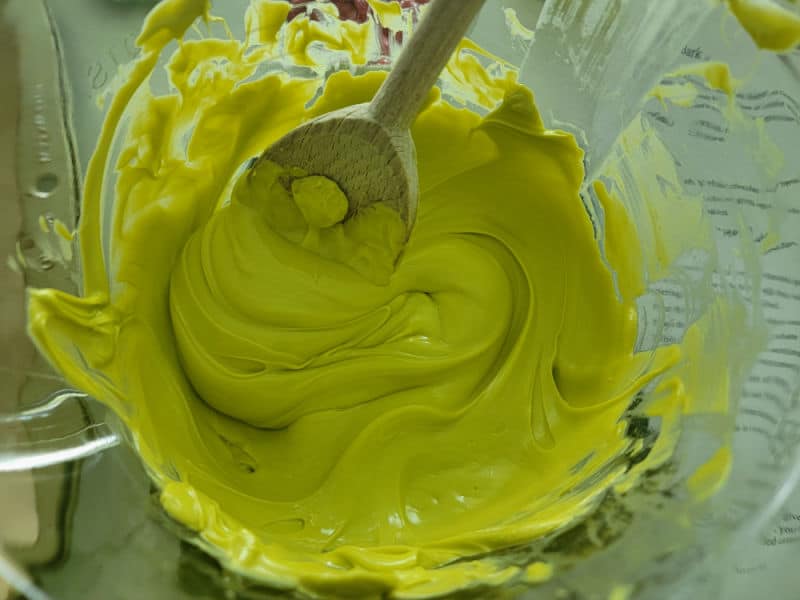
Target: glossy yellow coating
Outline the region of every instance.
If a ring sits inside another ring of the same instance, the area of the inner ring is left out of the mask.
[[[290,175],[269,162],[244,175],[234,187],[231,202],[221,208],[187,241],[171,274],[170,301],[173,329],[188,377],[200,397],[222,413],[252,426],[225,437],[230,453],[248,466],[234,487],[248,499],[216,498],[224,509],[251,524],[258,518],[266,531],[289,546],[320,551],[343,545],[435,547],[457,554],[520,541],[564,523],[591,495],[567,493],[591,470],[619,456],[630,445],[617,420],[637,390],[660,370],[646,366],[651,357],[633,355],[637,318],[632,297],[618,298],[578,192],[582,179],[581,152],[570,135],[544,130],[527,89],[511,86],[504,104],[484,119],[439,101],[420,116],[414,129],[421,173],[421,212],[412,236],[389,279],[378,282],[318,249],[329,241],[344,245],[354,237],[355,220],[336,225],[344,206],[324,230],[307,225],[298,201],[280,182]],[[345,75],[329,82],[325,96],[356,102],[354,79]],[[634,251],[638,245],[632,231],[620,227],[611,254]],[[639,273],[620,272],[622,290],[636,289]],[[365,259],[382,247],[365,246]],[[573,473],[573,467],[588,456],[584,469]],[[398,219],[395,238],[402,240],[402,224]],[[376,223],[366,223],[365,231],[380,231]],[[317,247],[306,242],[315,229]],[[499,526],[512,517],[514,526]]]
[[[788,52],[800,45],[800,15],[797,9],[791,10],[782,6],[773,0],[728,0],[729,7],[742,26],[750,35],[757,46],[766,50],[782,52]],[[796,4],[796,0],[787,0],[791,3]]]

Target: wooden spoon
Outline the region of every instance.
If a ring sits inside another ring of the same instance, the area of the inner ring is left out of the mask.
[[[410,132],[410,127],[424,103],[432,87],[485,0],[434,0],[403,50],[391,72],[370,103],[351,106],[319,117],[293,130],[268,148],[254,166],[264,158],[285,167],[298,167],[313,175],[322,175],[336,182],[346,195],[349,203],[348,218],[373,202],[382,201],[397,210],[410,232],[416,217],[418,197],[418,179],[415,148]]]

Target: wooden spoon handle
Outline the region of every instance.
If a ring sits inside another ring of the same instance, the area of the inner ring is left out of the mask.
[[[486,0],[433,0],[425,15],[404,47],[390,74],[377,93],[370,105],[370,115],[388,129],[408,129],[423,105],[430,90],[472,22]]]

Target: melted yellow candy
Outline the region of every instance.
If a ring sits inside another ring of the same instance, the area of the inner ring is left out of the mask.
[[[791,11],[781,6],[773,0],[728,0],[730,9],[745,30],[749,33],[756,45],[765,50],[778,51],[789,51],[800,45],[800,14]],[[797,0],[788,0],[793,3]]]
[[[512,86],[503,105],[485,119],[439,102],[420,115],[414,130],[421,173],[420,217],[392,276],[381,284],[319,251],[326,233],[343,245],[355,237],[356,219],[336,226],[343,213],[303,219],[302,201],[280,182],[289,175],[269,162],[242,176],[229,202],[191,236],[171,273],[170,300],[173,327],[188,378],[206,403],[241,422],[225,422],[225,454],[239,468],[213,472],[213,482],[223,477],[236,492],[210,493],[220,508],[266,536],[298,551],[320,552],[348,545],[430,549],[449,557],[524,541],[566,523],[585,508],[595,493],[569,494],[585,474],[621,455],[630,445],[617,420],[637,390],[664,366],[646,367],[650,357],[632,355],[637,320],[632,298],[618,298],[579,197],[582,153],[569,135],[544,130],[526,89]],[[356,103],[353,77],[340,75],[329,82],[325,95]],[[196,522],[203,503],[168,504],[180,491],[166,492],[168,510],[182,521]],[[636,238],[622,223],[612,244],[635,250]],[[623,289],[637,289],[638,273],[619,272]],[[571,468],[589,455],[589,461],[577,475]],[[371,552],[358,552],[367,563],[377,560]],[[315,247],[308,248],[308,234],[316,229]],[[381,246],[367,246],[368,256]]]
[[[607,489],[631,487],[652,460],[627,473],[627,457],[642,444],[626,437],[624,414],[637,390],[680,359],[678,346],[636,355],[637,314],[634,301],[644,288],[639,239],[624,209],[598,187],[605,214],[602,252],[578,191],[583,179],[582,152],[570,134],[544,129],[530,91],[514,83],[513,75],[491,78],[474,57],[452,60],[448,72],[467,98],[505,99],[484,117],[434,98],[412,127],[418,155],[421,193],[418,219],[407,245],[397,216],[380,204],[345,223],[343,197],[332,182],[269,163],[245,172],[242,165],[307,118],[372,98],[384,75],[336,73],[311,104],[324,78],[257,73],[260,63],[286,51],[277,41],[285,3],[254,2],[247,14],[248,44],[231,39],[182,40],[166,66],[174,92],[153,96],[147,84],[163,49],[200,17],[211,20],[204,1],[164,0],[151,14],[138,41],[143,51],[113,99],[87,175],[79,234],[84,275],[83,298],[43,289],[31,292],[31,333],[47,356],[72,382],[114,408],[131,431],[169,514],[197,533],[196,541],[217,555],[224,564],[276,585],[363,595],[393,590],[422,595],[440,593],[477,582],[499,584],[519,575],[518,567],[502,568],[487,560],[451,561],[526,542],[575,522],[593,509]],[[312,39],[364,58],[373,28],[351,24],[334,33],[301,17],[290,23],[290,60],[308,66]],[[124,114],[129,117],[116,163],[113,222],[108,240],[101,231],[105,177]],[[674,416],[690,404],[683,385],[665,385],[654,414]],[[659,462],[668,459],[675,436],[660,440]],[[526,576],[546,580],[551,571],[536,566]]]

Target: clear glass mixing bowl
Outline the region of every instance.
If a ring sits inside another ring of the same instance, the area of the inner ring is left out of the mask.
[[[536,556],[559,566],[552,580],[535,585],[516,580],[502,590],[479,590],[480,597],[570,598],[664,598],[700,592],[718,598],[720,586],[714,561],[730,545],[751,543],[777,513],[800,477],[800,168],[795,151],[800,133],[800,64],[797,53],[781,56],[758,51],[722,6],[697,9],[679,1],[606,13],[583,9],[608,3],[571,3],[565,0],[489,2],[471,35],[481,46],[520,68],[520,79],[533,87],[548,125],[569,128],[577,124],[592,144],[586,167],[624,201],[641,231],[644,245],[654,241],[646,232],[663,226],[642,207],[641,199],[668,185],[663,172],[621,150],[635,132],[618,136],[626,122],[653,133],[666,149],[684,195],[699,198],[716,244],[716,259],[703,252],[683,252],[672,269],[653,279],[640,302],[640,352],[681,339],[687,328],[723,294],[735,294],[744,305],[748,336],[724,344],[709,337],[707,352],[725,352],[729,358],[731,403],[736,409],[729,419],[700,414],[686,420],[675,458],[632,504],[609,499],[592,518],[533,546],[502,553],[501,559],[513,565]],[[32,598],[290,598],[292,593],[269,591],[221,568],[216,561],[174,534],[175,526],[163,515],[151,484],[113,417],[90,398],[67,388],[36,353],[24,335],[24,284],[76,290],[78,264],[47,230],[57,219],[74,226],[80,182],[103,116],[95,101],[124,63],[136,58],[135,38],[150,2],[52,1],[0,0],[10,102],[0,109],[0,116],[16,134],[5,172],[0,241],[11,259],[2,274],[0,449],[0,578]],[[698,92],[686,101],[650,96],[643,105],[638,100],[666,71],[711,60],[725,61],[742,81],[731,101],[752,127],[728,127],[729,98],[689,70],[661,78],[661,85],[674,91],[688,81]],[[688,513],[686,527],[675,527],[672,512],[685,509],[685,482],[725,438],[731,434],[734,464],[724,489]],[[219,2],[214,11],[240,27],[243,1]],[[585,202],[602,238],[602,213],[587,186]],[[657,424],[640,422],[644,440],[657,434]],[[523,28],[508,29],[515,19],[536,32],[535,43]],[[646,172],[649,178],[635,183],[624,175]],[[785,155],[782,164],[769,160],[777,147]]]

